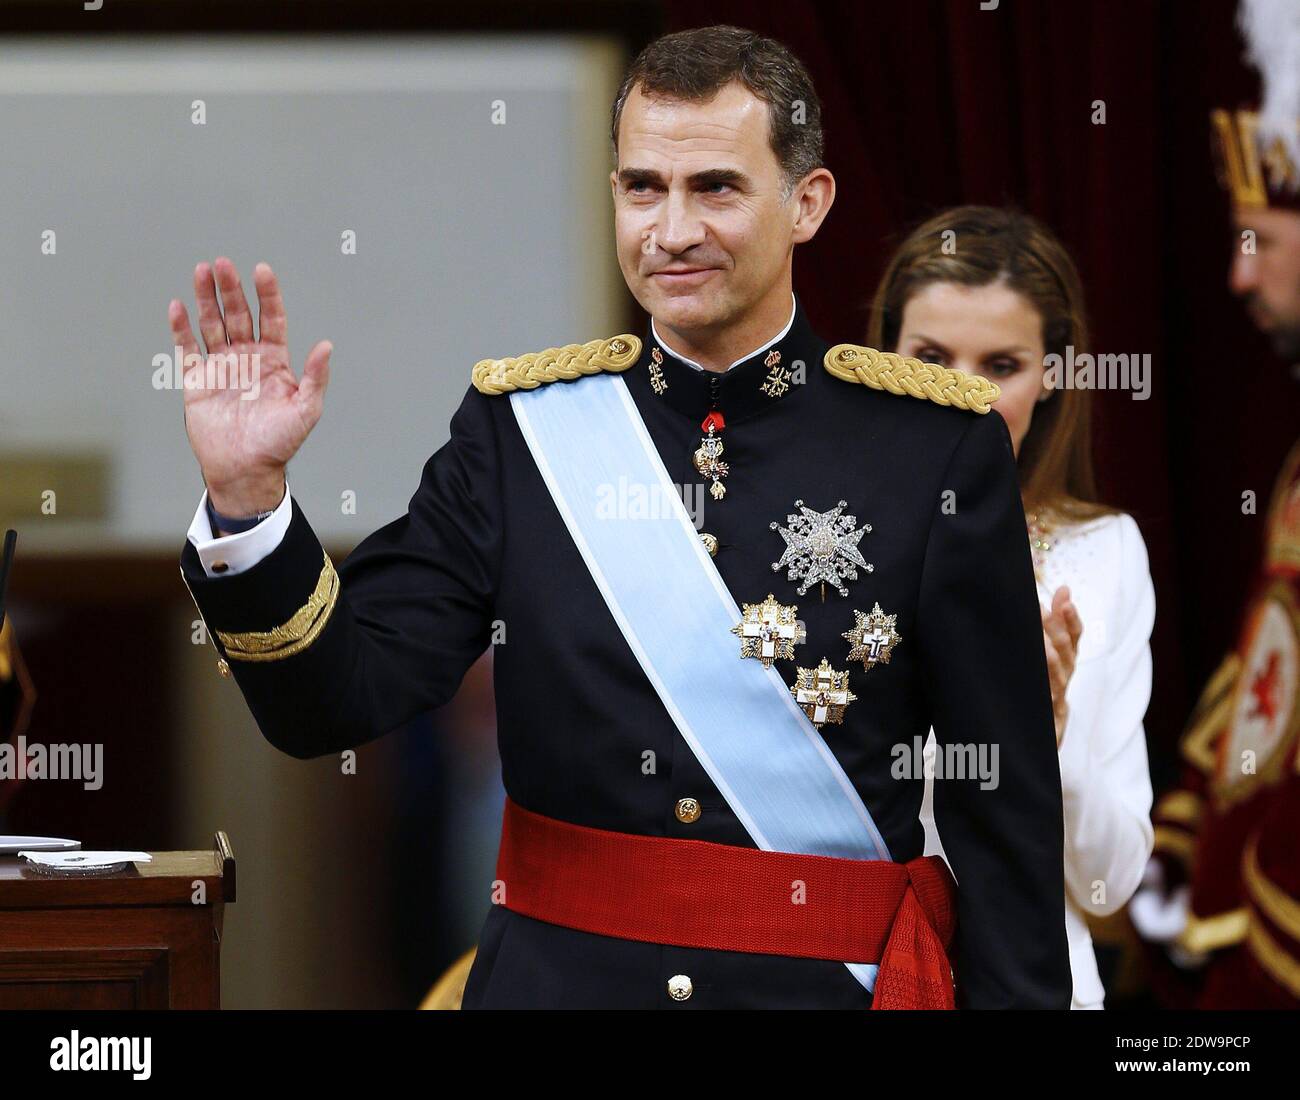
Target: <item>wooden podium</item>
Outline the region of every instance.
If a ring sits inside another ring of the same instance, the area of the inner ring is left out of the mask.
[[[217,831],[212,850],[151,853],[154,860],[111,875],[56,877],[40,874],[16,856],[0,856],[0,1009],[113,1009],[220,1008],[220,945],[224,904],[235,901],[235,862],[228,836]]]

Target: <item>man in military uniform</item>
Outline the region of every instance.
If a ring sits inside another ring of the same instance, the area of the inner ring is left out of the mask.
[[[1210,1008],[1300,1008],[1300,789],[1300,441],[1285,462],[1268,506],[1264,557],[1253,585],[1237,643],[1204,690],[1180,745],[1186,773],[1180,786],[1164,795],[1154,808],[1155,844],[1144,887],[1129,906],[1135,927],[1148,941],[1162,945],[1182,972],[1156,965],[1158,993],[1171,1005]],[[1228,281],[1288,365],[1300,362],[1300,105],[1279,100],[1278,93],[1294,87],[1297,74],[1283,71],[1300,53],[1300,26],[1288,4],[1243,4],[1241,20],[1252,58],[1265,74],[1266,95],[1262,111],[1215,111],[1211,121],[1220,178],[1230,196],[1238,249]]]
[[[207,485],[181,558],[182,572],[219,651],[268,741],[302,759],[362,744],[447,701],[501,620],[509,638],[495,653],[499,742],[508,800],[493,900],[464,996],[464,1007],[1068,1007],[1071,992],[1064,924],[1061,793],[1041,626],[1011,444],[989,381],[818,337],[792,290],[792,249],[813,236],[832,205],[835,182],[823,165],[819,104],[805,69],[780,44],[734,28],[714,27],[671,35],[648,46],[628,73],[615,104],[613,193],[620,264],[632,292],[651,317],[647,330],[478,364],[445,444],[427,463],[406,515],[367,537],[335,572],[285,478],[285,466],[320,415],[330,346],[318,343],[297,380],[288,366],[282,301],[271,269],[259,264],[260,346],[233,265],[217,260],[224,322],[208,264],[195,270],[200,326],[208,351],[262,350],[261,396],[242,407],[234,390],[186,390],[186,425]],[[922,858],[920,746],[930,725],[969,769],[936,785],[936,812],[960,886],[938,860]],[[182,304],[170,305],[172,332],[188,353],[198,348]],[[703,504],[688,516],[679,491],[700,485]]]

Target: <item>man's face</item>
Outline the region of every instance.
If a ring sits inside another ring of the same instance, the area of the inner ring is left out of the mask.
[[[1300,214],[1286,210],[1234,207],[1233,220],[1237,232],[1235,254],[1230,268],[1229,285],[1232,292],[1243,299],[1252,320],[1271,340],[1279,356],[1292,363],[1300,361]],[[1253,237],[1243,236],[1249,230]]]
[[[741,318],[770,291],[788,268],[793,244],[812,235],[816,227],[801,227],[799,189],[788,203],[782,201],[784,176],[769,142],[768,105],[735,81],[705,104],[643,97],[639,85],[628,95],[620,120],[617,169],[611,173],[618,258],[626,283],[641,306],[659,322],[685,332],[723,329]]]

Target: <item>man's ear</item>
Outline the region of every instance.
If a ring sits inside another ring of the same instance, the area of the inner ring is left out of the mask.
[[[617,200],[617,190],[618,182],[617,169],[610,171],[611,194],[613,199]]]
[[[792,242],[796,244],[811,240],[829,212],[835,198],[836,188],[834,177],[828,169],[818,168],[809,173],[797,186],[794,200],[797,205],[796,218],[792,233]]]

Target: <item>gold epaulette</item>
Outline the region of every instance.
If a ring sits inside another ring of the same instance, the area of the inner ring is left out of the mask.
[[[830,374],[844,381],[855,382],[898,395],[906,395],[983,414],[987,413],[1000,394],[999,386],[984,377],[859,345],[844,343],[832,347],[824,356],[824,367]]]
[[[619,372],[626,370],[637,361],[641,350],[641,340],[634,335],[624,334],[613,337],[588,341],[583,344],[572,344],[510,358],[480,360],[472,369],[472,383],[477,390],[490,396],[521,390],[533,389],[542,384],[558,380],[569,380],[606,371]]]

